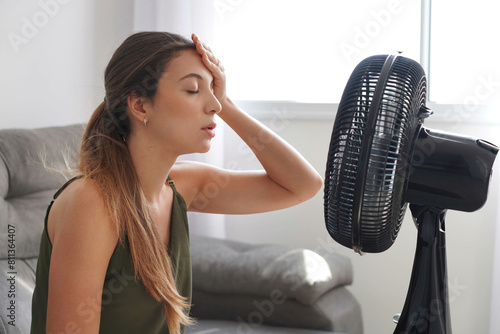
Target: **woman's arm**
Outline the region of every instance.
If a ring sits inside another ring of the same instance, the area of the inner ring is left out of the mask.
[[[47,310],[47,333],[66,333],[97,334],[99,330],[102,291],[105,275],[110,258],[117,242],[116,232],[109,222],[103,203],[96,189],[87,181],[75,180],[57,199],[51,209],[48,224],[49,236],[53,246],[49,274],[49,290]]]
[[[230,171],[199,164],[184,164],[180,166],[186,172],[196,181],[194,185],[196,190],[191,196],[187,196],[189,200],[189,210],[218,213],[250,213],[274,210],[292,206],[313,197],[319,190],[323,183],[322,179],[314,169],[295,149],[265,126],[247,114],[239,108],[225,95],[225,76],[223,67],[213,55],[209,48],[204,46],[195,35],[193,39],[205,65],[212,73],[214,80],[214,94],[221,104],[222,110],[219,115],[245,142],[252,149],[265,171]]]
[[[252,150],[266,172],[269,181],[284,189],[299,202],[301,202],[314,196],[319,190],[323,184],[323,180],[313,167],[306,161],[304,157],[289,144],[268,128],[244,112],[233,103],[227,96],[222,103],[222,110],[219,115],[243,140]]]

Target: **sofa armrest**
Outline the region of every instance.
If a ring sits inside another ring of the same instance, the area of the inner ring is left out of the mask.
[[[326,252],[322,254],[298,247],[281,245],[256,245],[233,241],[193,236],[191,240],[191,252],[193,272],[193,288],[200,291],[221,294],[239,294],[266,297],[276,294],[278,299],[281,296],[287,299],[293,299],[305,305],[311,305],[326,292],[336,287],[351,284],[353,277],[352,265],[349,258],[332,252]]]

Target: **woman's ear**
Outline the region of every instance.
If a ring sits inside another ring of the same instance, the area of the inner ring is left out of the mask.
[[[140,122],[138,123],[143,123],[147,122],[148,118],[147,112],[145,104],[146,100],[147,99],[139,95],[131,93],[127,98],[127,102],[131,118],[135,121]]]

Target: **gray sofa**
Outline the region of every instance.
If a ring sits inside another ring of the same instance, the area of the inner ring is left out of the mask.
[[[361,306],[346,288],[352,281],[352,268],[349,260],[330,251],[314,251],[281,245],[257,245],[197,236],[192,236],[191,243],[193,270],[193,304],[192,313],[199,322],[186,330],[187,334],[213,334],[220,333],[257,334],[261,333],[314,334],[341,333],[362,334]],[[31,314],[31,296],[34,288],[37,257],[44,216],[48,205],[54,193],[65,180],[64,174],[49,171],[44,161],[52,168],[59,170],[75,163],[83,125],[36,129],[0,130],[0,310],[0,334],[29,333]]]

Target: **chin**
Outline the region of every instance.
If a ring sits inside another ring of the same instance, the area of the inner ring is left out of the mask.
[[[210,151],[211,147],[211,143],[207,143],[209,144],[204,145],[200,148],[198,149],[196,153],[206,153]]]
[[[210,146],[206,148],[199,153],[206,153],[210,151],[211,146]]]

